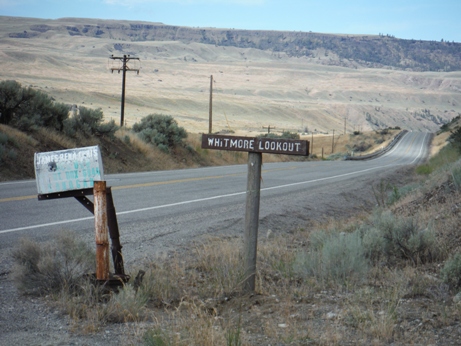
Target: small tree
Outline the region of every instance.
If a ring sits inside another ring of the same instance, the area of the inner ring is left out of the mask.
[[[5,124],[10,124],[16,116],[17,118],[22,110],[33,97],[35,92],[30,88],[25,89],[21,87],[21,84],[15,81],[11,80],[7,80],[0,82],[0,123]]]
[[[165,151],[177,145],[181,144],[183,139],[187,138],[187,133],[185,129],[179,126],[172,116],[157,114],[151,114],[141,119],[141,123],[135,123],[132,128],[134,132],[138,133],[138,136],[144,141],[155,145]]]

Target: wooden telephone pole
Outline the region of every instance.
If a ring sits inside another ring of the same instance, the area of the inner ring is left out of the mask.
[[[271,128],[274,129],[275,129],[274,125],[272,128],[270,125],[267,127],[262,126],[264,127],[261,128],[266,129],[267,128],[268,130],[268,135],[270,132]]]
[[[333,130],[332,144],[332,148],[331,152],[333,155],[334,149],[334,136],[335,130]]]
[[[112,55],[109,59],[116,60],[120,60],[122,63],[122,67],[118,68],[110,68],[111,72],[118,71],[119,74],[121,70],[122,72],[122,85],[121,108],[121,115],[120,126],[123,127],[124,123],[125,94],[126,72],[128,71],[132,71],[137,72],[138,75],[139,73],[139,69],[133,69],[128,67],[127,63],[131,60],[137,60],[139,61],[140,59],[136,57],[132,57],[129,55],[123,55],[123,57],[116,57]]]
[[[210,78],[210,87],[209,104],[209,129],[208,133],[211,134],[212,132],[212,102],[213,84],[213,75],[211,75]]]

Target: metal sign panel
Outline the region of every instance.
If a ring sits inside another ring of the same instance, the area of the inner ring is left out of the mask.
[[[266,137],[258,138],[250,137],[228,136],[220,135],[202,134],[202,149],[211,149],[235,151],[257,152],[290,155],[297,155],[306,156],[309,152],[309,142],[305,140],[294,140],[275,138],[264,138]]]
[[[87,188],[92,188],[95,180],[104,180],[101,154],[98,146],[93,146],[89,147],[79,148],[58,151],[39,153],[35,153],[34,160],[35,172],[38,195],[42,194],[69,191]]]

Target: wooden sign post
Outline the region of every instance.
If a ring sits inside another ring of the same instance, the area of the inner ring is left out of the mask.
[[[211,149],[237,151],[244,151],[248,152],[248,172],[246,196],[245,231],[244,232],[244,248],[243,253],[245,257],[245,280],[243,285],[244,291],[253,292],[255,289],[256,268],[257,250],[257,244],[259,221],[260,197],[260,190],[262,159],[262,153],[270,153],[290,155],[298,155],[307,156],[309,153],[309,142],[304,140],[294,140],[270,138],[260,138],[202,134],[202,149]]]

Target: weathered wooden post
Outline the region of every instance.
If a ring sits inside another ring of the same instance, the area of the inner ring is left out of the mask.
[[[260,195],[261,168],[262,164],[262,154],[255,152],[248,152],[248,173],[246,197],[246,211],[245,218],[244,241],[245,273],[244,290],[249,291],[255,291],[255,285],[257,250],[257,246],[259,219]]]
[[[109,280],[109,238],[108,233],[107,210],[106,185],[106,181],[94,181],[94,209],[95,229],[96,251],[96,280]]]

